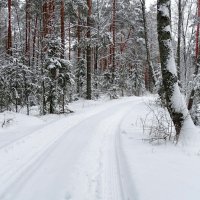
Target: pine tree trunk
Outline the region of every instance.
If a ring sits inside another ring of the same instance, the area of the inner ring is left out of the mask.
[[[12,0],[8,0],[8,29],[7,44],[7,54],[11,56],[12,54],[12,30],[11,15],[11,10]]]
[[[185,103],[180,92],[180,89],[178,85],[178,80],[176,67],[175,60],[173,54],[172,40],[171,33],[170,7],[170,0],[158,0],[157,7],[157,12],[158,32],[158,36],[160,55],[162,75],[163,80],[163,84],[165,92],[166,104],[168,110],[175,127],[176,133],[176,141],[178,141],[179,136],[182,130],[183,126],[186,121],[186,119],[190,117]]]
[[[80,22],[80,8],[78,8],[78,19],[77,34],[77,39],[78,43],[77,54],[77,65],[78,69],[77,76],[77,92],[79,96],[80,94],[80,71],[79,66],[80,68],[80,62],[81,50],[79,46],[80,44],[81,33]]]
[[[148,68],[148,72],[150,73],[146,74],[148,77],[148,82],[147,89],[152,92],[153,92],[153,86],[154,86],[156,82],[155,77],[153,66],[152,66],[150,53],[148,37],[147,30],[146,12],[145,4],[145,0],[141,0],[142,9],[143,19],[144,35],[145,39],[146,55]]]
[[[30,24],[30,0],[26,0],[26,29],[25,33],[26,31],[25,38],[25,48],[26,64],[28,64],[30,67],[30,34],[31,30],[29,29],[31,29]]]
[[[42,10],[43,8],[42,12],[43,20],[43,38],[45,38],[48,33],[48,4],[47,0],[46,0],[43,5]]]
[[[69,46],[68,59],[71,60],[71,29],[70,16],[69,18],[69,26],[68,33],[69,43],[68,44]]]
[[[48,32],[51,36],[54,32],[55,28],[54,21],[55,23],[55,0],[49,0],[48,7]]]
[[[113,0],[112,15],[112,36],[113,40],[112,49],[112,71],[111,69],[112,73],[112,83],[114,83],[115,76],[116,60],[115,61],[116,54],[115,56],[116,52],[116,0]]]
[[[38,21],[38,17],[36,14],[35,19],[35,24],[34,25],[35,29],[34,27],[33,40],[33,45],[32,49],[33,47],[32,53],[33,51],[32,58],[32,65],[36,64],[35,63],[35,59],[36,55],[35,51],[36,47],[36,37],[37,33]]]
[[[65,5],[64,0],[61,0],[60,16],[61,28],[61,58],[64,59],[65,45],[65,26],[64,19],[65,9]]]
[[[99,21],[100,23],[100,18],[99,11],[100,13],[99,8],[99,0],[97,0],[96,6],[97,8],[97,24],[98,22],[97,27],[97,44],[95,48],[95,52],[94,57],[95,58],[94,63],[94,73],[96,77],[97,75],[98,67],[99,51],[99,45],[100,39],[99,41],[100,37],[100,26]],[[97,84],[96,85],[97,87]]]
[[[91,64],[92,66],[91,57],[91,46],[90,42],[91,36],[91,20],[92,8],[92,4],[91,0],[87,0],[88,11],[87,22],[87,39],[88,41],[86,53],[87,55],[86,54],[87,64],[87,99],[90,100],[92,95],[91,92],[92,94],[91,87]]]

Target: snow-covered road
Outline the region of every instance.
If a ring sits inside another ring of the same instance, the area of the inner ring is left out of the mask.
[[[7,113],[0,114],[0,121],[4,116],[8,118],[13,117],[13,122],[9,126],[0,128],[0,200],[153,200],[199,200],[200,192],[200,183],[199,179],[200,175],[200,133],[198,128],[188,128],[185,136],[188,140],[181,140],[179,145],[175,146],[170,142],[160,145],[154,145],[146,142],[150,136],[143,132],[143,127],[141,120],[149,116],[150,123],[155,122],[149,113],[151,109],[158,110],[163,109],[155,104],[154,97],[130,97],[109,101],[83,101],[75,102],[70,105],[76,112],[66,116],[56,116],[51,115],[40,118],[21,114]]]
[[[134,194],[134,189],[131,178],[121,146],[120,137],[120,125],[127,114],[137,106],[142,103],[142,98],[128,98],[123,100],[119,100],[113,103],[108,103],[103,106],[99,106],[94,109],[89,109],[85,112],[67,117],[45,126],[7,145],[3,146],[0,150],[0,199],[3,200],[67,200],[95,200],[99,199],[106,200],[132,200],[136,199],[136,194]]]

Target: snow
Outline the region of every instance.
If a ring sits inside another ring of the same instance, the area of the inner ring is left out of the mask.
[[[87,101],[83,100],[75,102],[68,107],[76,112],[72,114],[59,116],[55,115],[48,115],[44,117],[29,116],[8,112],[0,115],[0,121],[4,120],[5,116],[13,119],[11,123],[0,129],[0,200],[7,200],[81,200],[145,200],[149,199],[160,200],[186,200],[190,199],[194,200],[198,200],[200,195],[200,186],[199,182],[200,172],[200,129],[194,128],[188,123],[184,128],[187,139],[182,138],[178,146],[168,142],[164,144],[154,145],[142,140],[149,137],[142,132],[141,118],[145,118],[149,111],[148,101],[154,101],[154,97],[130,97],[111,101],[107,99],[103,99],[99,101]]]
[[[170,49],[169,57],[168,58],[167,68],[169,71],[170,72],[176,76],[177,76],[177,72],[176,65],[174,57],[174,54],[171,40],[166,40],[165,43],[166,47],[167,45],[169,50]],[[167,28],[168,30],[166,31],[169,31],[169,29]]]
[[[27,117],[25,114],[21,114],[12,112],[5,112],[0,114],[0,148],[5,145],[12,142],[19,138],[24,136],[44,126],[44,121],[36,117],[32,116]]]
[[[159,11],[162,12],[162,15],[165,16],[169,17],[170,16],[168,7],[166,6],[168,6],[167,3],[165,3],[161,5],[160,4]]]
[[[171,38],[164,41],[165,42],[165,46],[168,47],[169,51],[170,51],[169,53],[167,65],[167,68],[169,71],[170,72],[176,76],[177,76],[176,64],[175,62],[173,48],[171,40]],[[163,3],[161,6],[160,4],[159,11],[162,12],[162,15],[167,17],[170,18],[169,7],[170,6],[166,3]],[[166,25],[168,26],[164,26],[164,30],[163,31],[167,32],[171,32],[171,28],[170,25]]]
[[[57,67],[53,64],[51,64],[47,67],[50,69],[53,69]]]
[[[165,31],[167,32],[171,32],[171,28],[170,25],[169,25],[165,27]]]
[[[178,114],[181,114],[183,123],[183,125],[185,128],[189,122],[192,129],[192,120],[186,105],[186,103],[180,91],[178,84],[177,69],[174,56],[172,42],[171,36],[170,19],[170,1],[168,1],[166,2],[161,3],[161,5],[158,4],[159,8],[159,10],[162,14],[162,15],[167,17],[168,20],[165,22],[169,24],[165,24],[160,26],[165,30],[162,31],[170,33],[169,34],[167,38],[169,39],[163,39],[163,42],[165,47],[165,51],[166,51],[164,56],[168,56],[163,60],[167,59],[163,65],[163,69],[171,73],[171,78],[175,79],[170,81],[172,82],[171,83],[167,83],[171,89],[170,93],[172,94],[172,98],[168,93],[168,97],[170,100],[170,104],[168,109],[172,109],[174,111]],[[181,128],[180,132],[182,133],[186,131]]]
[[[149,9],[150,6],[156,3],[156,1],[154,0],[146,0],[146,3],[145,1],[147,9]]]
[[[184,98],[180,91],[180,89],[178,85],[178,83],[176,83],[174,87],[174,91],[172,97],[173,108],[178,112],[180,112],[184,114],[184,117],[187,117],[188,113],[188,112]]]
[[[200,173],[199,169],[200,165],[200,139],[199,135],[200,131],[199,129],[191,129],[191,125],[187,131],[190,138],[190,143],[182,143],[182,140],[178,146],[167,143],[164,145],[154,145],[146,143],[142,139],[146,137],[142,132],[140,123],[133,123],[133,121],[137,121],[142,117],[144,118],[147,112],[144,105],[140,104],[129,116],[125,118],[122,127],[123,127],[121,136],[122,140],[122,144],[131,172],[132,181],[135,183],[135,189],[138,195],[138,199],[145,200],[153,199],[160,200],[178,200],[176,199],[186,200],[190,199],[194,200],[198,200],[200,195],[200,186],[199,181]],[[189,133],[194,130],[194,135]]]

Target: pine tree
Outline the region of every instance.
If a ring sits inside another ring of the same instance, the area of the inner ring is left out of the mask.
[[[12,0],[8,0],[8,26],[7,41],[7,54],[11,56],[12,56],[12,27],[11,10]]]
[[[87,65],[87,98],[89,101],[92,97],[91,78],[92,80],[92,70],[91,53],[91,43],[90,45],[91,39],[91,23],[92,7],[92,2],[91,0],[87,0],[88,11],[87,22],[87,43],[88,41],[86,53]]]

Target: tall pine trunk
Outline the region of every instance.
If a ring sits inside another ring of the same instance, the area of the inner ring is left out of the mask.
[[[26,24],[25,39],[25,51],[26,61],[26,65],[27,63],[29,67],[30,65],[30,35],[31,31],[30,28],[31,30],[30,23],[30,1],[28,0],[26,0]]]
[[[116,60],[115,61],[116,55],[116,0],[113,0],[112,15],[112,37],[113,41],[111,42],[113,42],[112,47],[112,71],[111,69],[112,73],[112,82],[114,83],[115,76]]]
[[[10,0],[8,0],[8,31],[7,35],[8,33],[7,38],[7,54],[11,56],[12,54],[12,30],[11,15],[11,7],[12,1]]]
[[[71,24],[70,20],[71,20],[69,16],[69,25],[68,34],[68,38],[69,42],[68,43],[69,48],[68,53],[68,59],[71,60]]]
[[[36,38],[38,26],[38,17],[36,14],[35,19],[34,28],[35,26],[34,30],[33,35],[33,45],[32,49],[33,47],[32,52],[33,52],[32,55],[32,65],[35,65],[36,55],[36,50],[35,52],[36,48]]]
[[[60,14],[60,18],[61,28],[60,32],[61,36],[61,58],[64,59],[65,45],[65,25],[64,20],[65,8],[65,4],[64,0],[61,0]]]
[[[64,0],[61,0],[60,9],[60,21],[61,27],[60,27],[61,43],[61,53],[60,58],[63,59],[65,58],[65,31],[65,17],[64,19],[65,11],[65,4]],[[63,80],[62,95],[62,112],[65,113],[65,102],[66,90],[66,86],[65,79]]]
[[[92,65],[91,58],[91,46],[90,42],[91,36],[91,20],[92,8],[92,4],[91,0],[87,0],[88,11],[87,22],[87,43],[88,41],[87,46],[86,54],[87,64],[87,99],[90,100],[92,95],[91,92],[92,94],[91,87],[91,69]]]
[[[146,11],[145,0],[141,0],[142,9],[143,19],[144,34],[145,40],[146,56],[148,68],[149,73],[148,76],[148,84],[146,86],[149,91],[153,92],[153,86],[154,86],[156,82],[155,78],[156,79],[154,72],[153,65],[152,65],[150,52],[149,45],[148,35],[147,30],[148,32],[147,26],[146,15]]]
[[[79,96],[80,94],[80,62],[81,52],[81,48],[78,46],[80,45],[81,33],[80,18],[80,9],[78,6],[78,19],[77,34],[77,40],[78,44],[77,53],[77,64],[78,68],[77,77],[77,92]]]

